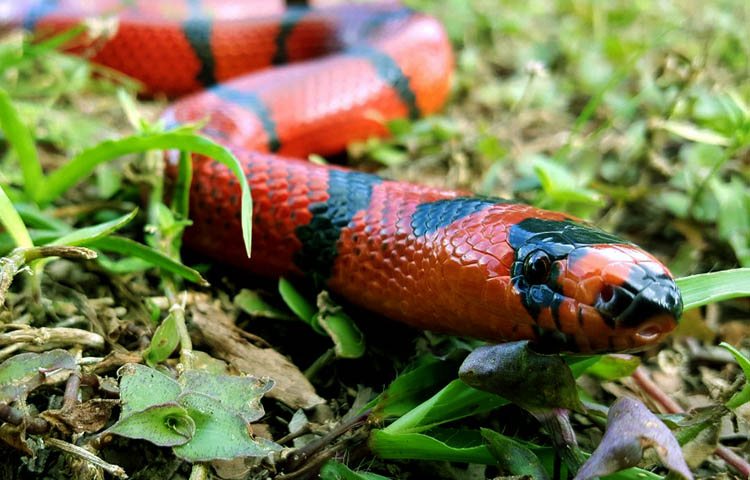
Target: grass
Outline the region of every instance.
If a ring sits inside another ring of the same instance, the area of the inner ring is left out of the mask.
[[[250,283],[266,310],[287,318],[284,302],[309,324],[252,320],[250,329],[290,357],[335,409],[328,414],[343,423],[370,409],[381,424],[369,432],[369,471],[331,461],[322,469],[327,478],[394,478],[433,475],[434,466],[422,460],[487,464],[486,475],[496,474],[497,454],[484,426],[503,433],[518,451],[530,452],[549,473],[560,464],[535,421],[499,396],[475,390],[456,380],[457,361],[474,343],[419,333],[389,323],[386,332],[364,312],[348,312],[287,282],[252,280],[180,258],[180,235],[189,221],[186,189],[191,173],[184,154],[172,202],[164,202],[162,148],[211,155],[239,173],[239,165],[229,151],[187,129],[165,133],[154,119],[164,103],[134,101],[136,85],[118,75],[55,51],[66,35],[32,46],[18,33],[0,40],[0,125],[4,142],[0,164],[0,246],[5,256],[2,282],[4,335],[27,331],[31,338],[42,330],[78,326],[110,342],[107,351],[76,350],[73,342],[60,345],[87,358],[114,350],[139,353],[143,336],[154,341],[144,355],[150,364],[211,371],[217,384],[231,378],[222,362],[194,349],[185,322],[185,308],[205,309],[215,301],[247,323],[232,305]],[[576,214],[627,237],[664,259],[678,278],[689,314],[683,323],[704,325],[701,355],[713,355],[717,337],[735,344],[732,354],[746,368],[745,331],[733,343],[726,332],[747,316],[750,281],[750,86],[746,80],[750,67],[749,10],[739,2],[674,2],[514,1],[412,0],[408,4],[442,18],[455,46],[457,70],[451,100],[441,114],[421,120],[391,122],[392,138],[351,145],[348,161],[391,177],[521,199],[534,205]],[[698,378],[690,370],[691,354],[678,337],[661,348],[660,359],[683,355],[679,368],[659,372],[690,394],[718,408],[738,408],[748,395],[736,395],[738,368],[709,362]],[[202,422],[194,400],[170,404],[168,414],[199,433],[239,427],[231,395],[217,396],[211,405],[225,413],[220,427]],[[608,369],[594,359],[569,359],[574,375],[590,374],[581,398],[604,407],[611,403],[611,389],[595,379]],[[60,381],[23,397],[16,413],[28,416],[67,401]],[[43,455],[37,443],[19,440],[39,460],[7,462],[6,472],[61,475],[55,456]],[[301,420],[278,401],[266,400],[263,424],[279,439]],[[93,441],[105,426],[85,436],[82,442],[107,460],[117,450],[139,456],[148,447],[125,440],[108,447]],[[671,423],[677,433],[718,425],[727,409],[707,420],[686,416]],[[727,464],[712,460],[693,470],[696,477],[707,478],[732,471]],[[251,203],[246,180],[243,184],[243,234],[249,252]],[[211,280],[210,299],[192,306],[181,292],[193,290]],[[0,361],[11,357],[31,344],[3,340]],[[600,436],[591,427],[579,431],[582,448],[592,451]],[[631,469],[611,478],[661,478],[661,474]],[[157,416],[152,430],[139,430],[135,438],[157,438],[164,418]],[[469,475],[454,465],[441,473],[456,479]],[[56,257],[90,258],[98,260],[76,265]],[[609,381],[633,371],[620,365]],[[588,427],[599,424],[589,416],[575,419]],[[34,274],[30,282],[19,281],[29,265]],[[147,469],[162,466],[165,458],[152,458]],[[716,398],[714,385],[733,385]],[[84,396],[101,396],[101,391],[84,387]],[[346,444],[331,440],[332,450],[345,451]],[[198,476],[209,463],[197,463],[192,472]],[[47,368],[48,357],[29,360]],[[188,458],[213,458],[195,450]],[[96,371],[98,360],[82,373]],[[115,378],[113,367],[101,376]],[[140,468],[123,460],[130,472]],[[245,450],[257,448],[248,438]],[[367,403],[372,392],[383,394]]]

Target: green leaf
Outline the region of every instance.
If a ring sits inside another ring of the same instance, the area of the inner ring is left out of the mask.
[[[120,379],[121,419],[139,411],[158,405],[174,403],[181,391],[180,387],[176,380],[152,368],[138,364],[129,363],[121,367],[117,372]]]
[[[373,415],[382,419],[394,416],[401,416],[418,406],[427,396],[431,395],[455,378],[455,372],[458,365],[453,362],[442,360],[432,357],[427,357],[422,364],[398,376],[388,387],[384,392],[371,402],[368,406],[373,408]]]
[[[324,334],[324,330],[316,323],[316,316],[317,310],[313,304],[305,299],[294,287],[289,281],[281,277],[278,284],[278,290],[282,298],[288,307],[303,321],[311,326],[317,333]]]
[[[192,167],[192,160],[190,155],[186,152],[181,152],[180,154],[177,172],[177,177],[173,186],[172,195],[173,198],[171,208],[182,218],[189,218],[189,202],[190,188],[193,174]]]
[[[56,231],[66,233],[72,230],[70,225],[63,221],[40,211],[36,205],[28,203],[14,203],[14,207],[24,221],[24,224],[31,228]]]
[[[672,121],[666,121],[659,124],[660,127],[676,135],[689,140],[699,143],[709,144],[713,145],[726,146],[730,144],[730,139],[712,130],[699,128],[692,124],[684,122]]]
[[[750,268],[742,268],[695,275],[687,277],[678,278],[676,282],[682,293],[684,308],[686,310],[733,298],[750,296]]]
[[[734,409],[739,407],[750,401],[750,380],[750,360],[735,348],[726,342],[723,342],[719,345],[731,353],[744,372],[746,380],[745,384],[741,391],[737,392],[726,404],[727,408]]]
[[[96,169],[96,175],[95,175],[98,192],[100,197],[107,199],[113,197],[122,187],[122,172],[118,169],[112,168],[107,165],[103,165]]]
[[[171,312],[159,326],[154,333],[150,345],[143,355],[144,359],[149,366],[153,368],[160,362],[165,360],[172,354],[179,344],[180,339],[175,316]]]
[[[369,472],[353,471],[345,465],[334,460],[327,460],[323,465],[319,473],[319,478],[322,480],[390,480],[389,478]]]
[[[267,318],[289,320],[294,318],[288,313],[267,303],[258,292],[246,289],[242,289],[234,298],[233,303],[243,311],[252,316],[257,316]]]
[[[30,235],[20,216],[7,196],[4,189],[0,185],[0,222],[8,232],[13,240],[14,244],[19,247],[29,248],[34,246]]]
[[[478,431],[473,445],[465,445],[455,446],[423,433],[394,433],[386,430],[376,430],[372,432],[368,444],[372,452],[380,458],[389,459],[412,459],[446,461],[450,461],[491,465],[496,464],[496,460],[482,442]]]
[[[179,397],[179,403],[186,408],[189,415],[195,422],[195,435],[188,443],[174,448],[175,454],[179,457],[192,462],[207,461],[222,459],[227,460],[244,457],[265,456],[273,451],[279,450],[280,447],[271,442],[261,439],[253,439],[248,432],[248,426],[241,416],[229,409],[218,400],[204,394],[195,392],[187,392]]]
[[[545,194],[544,208],[563,209],[584,217],[590,214],[604,204],[599,194],[592,190],[585,188],[584,181],[573,176],[569,168],[542,157],[537,157],[534,161],[534,170],[540,181]]]
[[[196,428],[195,422],[188,414],[187,410],[175,402],[171,402],[163,405],[154,405],[142,410],[123,416],[111,427],[106,431],[128,438],[146,440],[162,447],[172,447],[185,444],[193,438]]]
[[[87,177],[97,165],[124,155],[152,150],[166,150],[173,149],[197,153],[213,159],[227,166],[237,178],[242,190],[241,203],[242,207],[241,218],[243,237],[248,257],[250,257],[252,217],[252,199],[249,186],[241,164],[231,151],[207,138],[196,134],[179,131],[163,133],[145,133],[114,141],[105,141],[80,153],[64,166],[50,174],[35,196],[37,203],[45,205],[51,202],[72,186]]]
[[[719,204],[718,223],[719,236],[733,247],[738,260],[743,267],[750,267],[750,195],[747,184],[735,176],[729,183],[720,182],[716,177],[710,180],[711,190],[714,194]]]
[[[14,355],[0,364],[0,403],[10,403],[25,396],[31,391],[44,383],[47,378],[42,372],[49,374],[58,371],[67,370],[71,372],[76,368],[76,360],[71,354],[64,350],[57,349],[42,353],[23,353]]]
[[[618,354],[610,354],[608,355],[602,355],[598,361],[587,369],[587,373],[594,375],[605,380],[614,380],[630,376],[640,364],[640,360],[637,356]]]
[[[21,120],[6,91],[0,88],[0,127],[3,131],[8,142],[17,155],[23,174],[25,191],[33,199],[42,188],[43,176],[42,166],[39,162],[32,135],[28,129]]]
[[[508,403],[509,401],[494,394],[477,390],[456,379],[447,385],[429,399],[395,421],[383,430],[389,433],[402,433],[421,432],[450,421],[456,420],[492,410]]]
[[[92,242],[88,242],[87,246],[105,251],[114,252],[139,258],[151,264],[152,266],[160,268],[175,274],[189,281],[202,285],[208,285],[208,282],[195,270],[182,264],[157,250],[124,237],[113,236],[98,239]]]
[[[318,306],[320,310],[316,316],[315,322],[330,336],[334,343],[334,350],[337,356],[341,358],[359,358],[365,353],[365,346],[364,335],[351,318],[351,317],[344,312],[342,308],[332,302],[326,292],[321,292],[318,297]]]
[[[56,239],[49,244],[54,245],[85,246],[90,245],[99,239],[107,236],[117,230],[121,228],[128,223],[137,215],[138,209],[136,208],[131,212],[113,220],[96,225],[77,229]]]
[[[247,376],[215,375],[204,371],[194,370],[186,370],[178,380],[184,393],[195,392],[207,395],[221,403],[225,408],[239,415],[248,424],[260,418],[264,413],[260,400],[264,393],[271,389],[275,383],[270,379]]]
[[[544,468],[538,457],[524,445],[510,438],[489,429],[482,428],[481,433],[491,454],[498,462],[499,466],[503,472],[518,476],[525,476],[537,480],[545,480],[550,478]]]

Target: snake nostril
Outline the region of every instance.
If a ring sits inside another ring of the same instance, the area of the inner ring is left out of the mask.
[[[617,317],[629,307],[633,300],[633,295],[622,287],[613,286],[609,285],[605,285],[600,292],[596,307],[600,311],[612,317]]]

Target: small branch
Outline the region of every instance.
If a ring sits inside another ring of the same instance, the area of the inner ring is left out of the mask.
[[[661,388],[652,381],[648,373],[643,366],[639,366],[632,375],[632,377],[635,381],[643,390],[647,394],[656,402],[668,413],[684,413],[684,409],[674,400],[661,390]]]
[[[106,462],[86,449],[82,448],[70,443],[54,438],[45,438],[44,441],[45,446],[55,448],[64,452],[78,457],[102,469],[119,478],[127,478],[127,475],[125,471],[122,467]]]
[[[46,433],[50,428],[50,424],[42,418],[36,417],[31,417],[23,413],[20,409],[14,408],[3,402],[0,402],[0,421],[8,423],[17,426],[25,422],[26,424],[26,429],[29,433],[36,434]]]
[[[81,383],[81,378],[80,373],[74,373],[68,377],[64,393],[62,409],[67,410],[71,409],[77,404],[78,400],[78,393]]]
[[[52,348],[57,348],[63,346],[81,345],[85,347],[97,349],[103,348],[105,344],[105,340],[101,335],[85,330],[65,327],[51,328],[41,327],[43,328],[27,328],[0,334],[0,346],[10,345],[20,343],[24,343]]]
[[[369,409],[364,412],[355,416],[339,425],[326,435],[309,443],[293,452],[287,459],[288,464],[287,467],[290,470],[296,470],[310,458],[325,447],[333,442],[337,438],[358,425],[366,423],[369,416],[373,411]]]
[[[83,247],[61,246],[42,246],[44,247],[21,248],[17,248],[10,252],[7,256],[0,259],[0,307],[4,305],[5,297],[14,277],[25,268],[27,264],[35,260],[48,257],[57,257],[75,259],[91,259],[96,258],[97,254],[92,250]]]
[[[578,445],[576,435],[570,423],[568,410],[560,408],[541,411],[529,411],[546,429],[550,437],[557,453],[558,452],[563,462],[569,470],[574,472],[578,471],[585,461],[585,457]]]

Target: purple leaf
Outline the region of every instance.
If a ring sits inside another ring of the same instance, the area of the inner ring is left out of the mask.
[[[636,465],[642,460],[644,448],[653,447],[666,468],[687,480],[693,479],[683,457],[679,444],[669,429],[639,401],[630,397],[620,397],[609,410],[607,428],[599,446],[577,474],[574,480],[585,480],[614,473]]]

